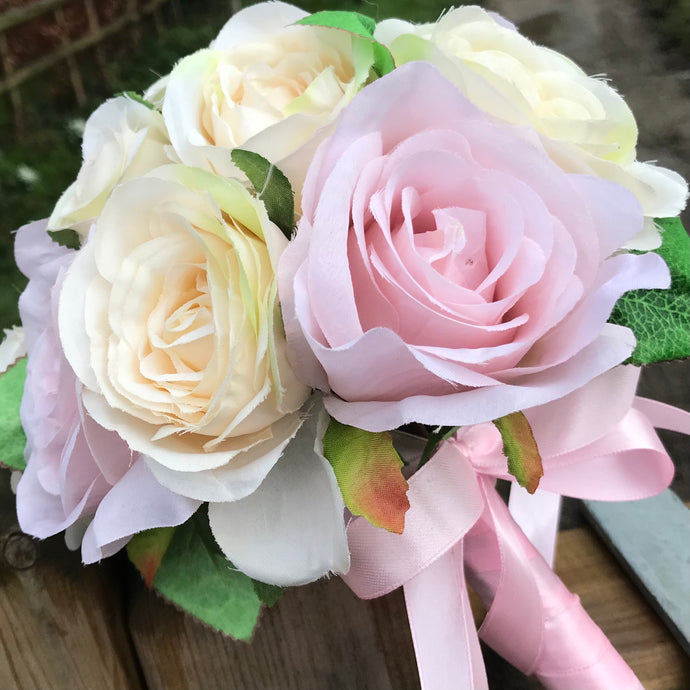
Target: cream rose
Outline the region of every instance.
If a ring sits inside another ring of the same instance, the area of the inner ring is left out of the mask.
[[[477,106],[504,121],[533,127],[545,139],[544,144],[552,158],[567,172],[598,175],[622,184],[636,195],[647,218],[644,229],[631,244],[638,248],[652,248],[660,242],[653,223],[653,217],[677,216],[684,206],[687,195],[687,184],[677,173],[654,165],[636,162],[637,127],[633,114],[621,96],[603,80],[587,76],[574,62],[558,52],[531,42],[501,17],[473,5],[449,11],[435,24],[414,25],[400,20],[386,20],[377,25],[376,38],[390,47],[397,64],[420,59],[433,63]]]
[[[224,180],[201,170],[172,165],[116,187],[106,203],[92,233],[67,272],[60,298],[59,331],[65,354],[83,387],[83,406],[100,425],[119,434],[132,449],[146,456],[147,465],[159,482],[176,493],[206,501],[234,501],[255,491],[302,423],[298,411],[307,398],[309,390],[297,381],[284,353],[286,348],[276,293],[275,267],[288,241],[267,216],[264,207],[237,180]]]
[[[332,121],[366,81],[373,61],[360,42],[355,41],[347,32],[311,26],[294,26],[306,13],[286,3],[272,2],[251,6],[233,16],[209,48],[186,57],[173,70],[166,84],[162,110],[173,145],[182,162],[229,176],[236,174],[227,150],[239,146],[251,150],[280,165],[298,191],[316,143],[315,134]],[[291,161],[284,160],[303,147],[302,155]]]
[[[82,143],[83,163],[75,181],[60,197],[49,219],[48,230],[74,228],[83,238],[103,207],[113,188],[120,183],[147,173],[155,168],[172,161],[168,156],[170,144],[161,114],[126,96],[120,96],[108,100],[96,109],[86,122]]]

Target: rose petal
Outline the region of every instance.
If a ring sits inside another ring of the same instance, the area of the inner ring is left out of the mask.
[[[5,336],[0,345],[0,374],[6,372],[17,360],[26,355],[26,347],[23,328],[19,327],[15,327],[11,329],[4,329]]]
[[[349,554],[345,532],[344,505],[334,473],[322,454],[320,446],[326,421],[312,414],[257,491],[245,498],[231,503],[210,503],[209,520],[213,534],[226,556],[243,572],[261,581],[284,586],[306,584],[330,572],[343,573],[349,569]]]
[[[323,401],[329,413],[343,423],[373,431],[389,430],[413,421],[435,425],[463,426],[492,420],[518,410],[524,410],[563,396],[626,359],[635,347],[635,338],[628,329],[606,324],[599,338],[566,362],[537,373],[525,376],[512,383],[474,389],[460,393],[436,396],[426,395],[413,395],[393,402],[375,401],[349,402],[327,395]]]
[[[159,484],[151,473],[143,459],[139,459],[124,476],[106,495],[101,502],[92,521],[85,534],[82,544],[82,560],[87,564],[95,562],[122,548],[133,534],[156,527],[176,526],[186,521],[197,509],[201,502],[175,494]]]
[[[273,437],[257,444],[239,453],[220,466],[210,469],[198,469],[199,464],[192,461],[193,456],[187,456],[186,470],[176,471],[157,462],[149,457],[144,457],[150,470],[162,485],[177,493],[200,500],[213,502],[234,501],[241,499],[258,489],[268,473],[283,454],[285,448],[297,431],[301,423],[299,416],[294,414],[285,416],[271,427]]]
[[[234,14],[224,26],[211,44],[211,48],[227,50],[238,44],[253,42],[267,39],[271,34],[285,27],[295,23],[307,15],[308,13],[296,7],[286,3],[277,1],[269,1],[247,7]]]

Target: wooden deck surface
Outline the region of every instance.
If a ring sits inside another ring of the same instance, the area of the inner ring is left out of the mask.
[[[358,600],[338,578],[288,590],[277,606],[265,612],[251,644],[232,641],[198,623],[147,590],[125,557],[116,557],[99,566],[82,567],[78,553],[68,552],[59,536],[39,543],[17,532],[8,471],[0,474],[0,689],[105,689],[134,690],[139,688],[258,690],[413,690],[419,685],[401,589],[372,603]],[[556,569],[639,676],[647,689],[677,690],[690,687],[690,662],[591,530],[587,526],[560,533]],[[486,660],[493,688],[539,688],[538,684],[520,674],[489,653]]]

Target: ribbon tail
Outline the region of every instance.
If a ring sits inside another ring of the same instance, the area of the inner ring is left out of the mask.
[[[649,420],[654,427],[668,430],[690,435],[690,412],[681,409],[655,400],[637,396],[634,401],[634,408],[644,414]]]
[[[511,486],[508,506],[511,514],[524,533],[550,566],[553,567],[554,562],[556,539],[558,530],[562,498],[560,494],[538,489],[534,494],[530,494],[513,482]]]
[[[488,690],[488,684],[478,637],[473,618],[463,570],[463,543],[461,541],[404,585],[404,593],[417,661],[422,690]]]

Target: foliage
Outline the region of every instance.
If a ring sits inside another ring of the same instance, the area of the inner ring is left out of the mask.
[[[645,10],[651,14],[656,21],[664,43],[678,51],[682,58],[686,60],[690,59],[690,2],[686,0],[648,0],[645,4]]]
[[[664,260],[669,267],[671,282],[670,289],[636,290],[627,293],[618,301],[611,315],[610,321],[631,328],[636,337],[637,345],[630,359],[631,364],[639,365],[690,357],[690,305],[687,298],[690,293],[690,240],[679,218],[657,219],[657,223],[662,230],[663,243],[656,251]]]

